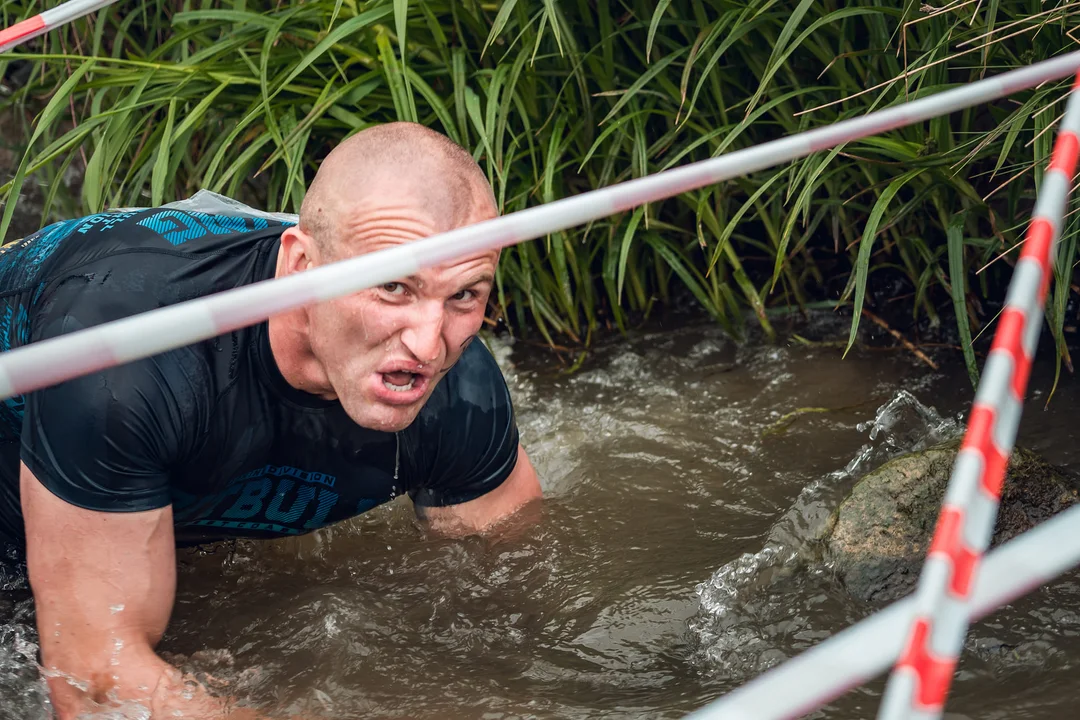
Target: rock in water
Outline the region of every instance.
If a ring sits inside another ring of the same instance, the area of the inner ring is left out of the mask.
[[[830,532],[825,535],[825,557],[849,592],[860,599],[876,602],[889,602],[910,593],[917,583],[960,443],[958,439],[922,451],[895,458],[862,478],[833,514]],[[1024,449],[1018,448],[1013,453],[1007,473],[991,547],[1006,541],[1080,501],[1080,480]]]

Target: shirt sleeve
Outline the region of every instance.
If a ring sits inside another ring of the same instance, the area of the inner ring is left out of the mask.
[[[519,436],[512,400],[501,370],[491,354],[481,341],[474,340],[443,379],[418,417],[416,423],[403,434],[404,464],[409,473],[409,494],[416,505],[432,507],[460,504],[477,498],[500,486],[516,467]]]
[[[179,349],[78,377],[26,395],[19,456],[44,486],[60,498],[76,506],[99,511],[132,512],[159,508],[170,504],[169,470],[189,441],[192,426],[197,422],[197,359],[189,349]],[[85,295],[77,288],[49,298],[49,305],[36,319],[32,338],[33,342],[71,332],[115,318],[99,316],[101,303],[79,302]]]

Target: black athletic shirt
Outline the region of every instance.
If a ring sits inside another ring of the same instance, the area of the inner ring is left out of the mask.
[[[501,484],[516,466],[518,435],[511,399],[499,368],[482,342],[473,342],[441,381],[415,421],[400,433],[373,431],[354,424],[337,401],[326,401],[288,386],[273,361],[265,322],[212,339],[75,379],[0,403],[0,538],[24,546],[18,475],[20,458],[51,492],[73,505],[100,511],[125,512],[173,506],[177,543],[182,545],[232,537],[267,537],[302,534],[364,512],[405,492],[420,506],[442,506],[473,500]],[[0,349],[6,350],[148,310],[273,277],[280,234],[288,225],[265,219],[155,209],[101,214],[58,223],[0,250]]]

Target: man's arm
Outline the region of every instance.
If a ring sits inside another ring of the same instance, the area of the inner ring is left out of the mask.
[[[480,532],[518,512],[531,503],[542,498],[542,492],[536,472],[520,443],[517,450],[517,459],[514,469],[504,482],[489,492],[477,498],[461,504],[438,507],[417,506],[418,515],[429,523],[430,527],[437,532],[449,534],[464,534]]]
[[[200,691],[189,701],[180,696],[184,686],[181,673],[156,655],[153,649],[164,633],[174,600],[176,573],[171,507],[130,513],[90,511],[67,503],[47,490],[24,464],[20,472],[20,492],[25,523],[29,577],[35,601],[42,660],[59,720],[69,720],[103,702],[136,701],[151,709],[154,717],[209,718],[222,716],[219,703]]]

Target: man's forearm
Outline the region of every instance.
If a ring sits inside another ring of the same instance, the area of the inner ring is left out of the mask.
[[[436,533],[450,536],[481,533],[511,518],[526,520],[521,511],[528,507],[536,507],[543,496],[538,477],[524,449],[519,444],[517,461],[513,471],[503,483],[483,496],[459,505],[443,507],[430,507],[416,506],[417,515]]]

